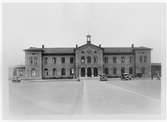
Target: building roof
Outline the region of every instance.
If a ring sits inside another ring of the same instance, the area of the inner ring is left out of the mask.
[[[74,54],[74,50],[77,48],[71,48],[67,47],[66,49],[66,47],[60,48],[41,48],[31,47],[27,49],[24,50],[27,51],[41,51],[45,54]],[[104,53],[132,53],[132,51],[133,49],[138,50],[151,50],[151,48],[143,47],[133,47],[135,48],[127,47],[102,47],[103,51],[104,49]],[[85,46],[86,45],[83,45],[79,47]],[[96,46],[99,48],[101,48],[101,47]]]
[[[102,48],[104,49],[104,53],[131,53],[132,52],[132,48],[128,47],[113,47],[115,48],[111,47],[106,47],[108,48]]]
[[[57,54],[62,53],[64,53],[69,54],[74,53],[74,48],[45,48],[44,49],[43,48],[44,54],[48,54],[48,53],[50,54],[55,53],[53,54],[59,53]]]
[[[161,63],[151,63],[152,66],[161,66]]]

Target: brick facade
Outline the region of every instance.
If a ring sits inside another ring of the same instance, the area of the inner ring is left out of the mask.
[[[135,47],[132,45],[131,47],[117,48],[101,47],[101,45],[97,46],[93,44],[91,44],[91,38],[89,34],[87,37],[87,43],[81,46],[76,45],[76,47],[74,48],[45,48],[43,45],[42,48],[36,48],[32,47],[27,49],[25,49],[25,63],[26,71],[25,69],[26,79],[36,79],[59,78],[66,78],[89,77],[97,77],[99,73],[100,74],[105,74],[109,77],[118,77],[124,72],[132,74],[141,73],[142,73],[144,77],[150,77],[151,73],[151,50],[150,48],[142,47]]]

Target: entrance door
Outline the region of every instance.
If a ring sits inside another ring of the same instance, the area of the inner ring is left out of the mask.
[[[81,77],[85,77],[85,68],[81,68]]]
[[[87,76],[90,77],[92,76],[91,68],[89,68],[91,67],[87,68]]]
[[[97,77],[98,75],[98,69],[96,68],[94,68],[94,77]]]

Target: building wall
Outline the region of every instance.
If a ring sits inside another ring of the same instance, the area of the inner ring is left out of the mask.
[[[43,69],[43,78],[54,78],[69,77],[73,77],[72,73],[71,75],[70,73],[70,69],[73,69],[73,74],[74,72],[75,56],[73,55],[58,55],[60,56],[54,55],[45,55],[42,57]],[[62,75],[62,71],[63,67],[65,69],[65,73],[66,74]],[[65,62],[63,64],[62,62],[62,58],[65,58]],[[70,63],[70,58],[73,58],[73,63]],[[47,57],[48,62],[46,63],[45,61]],[[56,59],[56,62],[53,61]],[[56,71],[53,70],[57,69],[56,70]]]
[[[134,59],[133,61],[134,56],[131,54],[127,55],[121,54],[123,55],[104,55],[103,60],[104,58],[104,73],[106,74],[105,71],[106,67],[108,69],[108,73],[107,75],[110,76],[121,76],[121,68],[124,67],[125,69],[125,73],[129,73],[129,68],[131,67],[133,70],[134,73]],[[105,57],[109,58],[108,59],[108,62],[105,62]],[[124,61],[122,61],[122,57],[124,57]],[[114,62],[114,58],[116,58],[116,62]],[[116,74],[114,70],[116,69]]]
[[[26,51],[25,54],[25,60],[26,72],[25,70],[26,74],[25,79],[42,79],[42,52],[39,51],[39,52],[34,51],[36,52],[30,51]]]
[[[76,76],[79,77],[81,76],[81,68],[85,68],[85,77],[87,77],[87,69],[90,68],[91,68],[92,72],[92,77],[94,74],[94,68],[97,68],[98,70],[98,74],[101,74],[103,71],[103,50],[97,47],[89,46],[87,47],[80,48],[76,50],[76,58],[75,56],[76,64]],[[87,58],[89,55],[91,58],[91,63],[88,63]],[[84,64],[82,61],[81,63],[81,59],[84,55],[85,60]],[[98,62],[94,62],[94,57],[96,57],[97,61]]]
[[[136,73],[143,73],[144,75],[144,77],[150,77],[151,75],[151,56],[150,52],[151,54],[150,50],[135,50],[135,57],[136,63],[135,61],[136,69]],[[144,62],[144,57],[147,57],[145,61]],[[142,71],[143,70],[145,71]]]

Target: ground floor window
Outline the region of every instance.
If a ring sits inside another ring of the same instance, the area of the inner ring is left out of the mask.
[[[145,74],[145,67],[142,67],[141,70],[142,74]]]
[[[124,73],[125,73],[125,67],[121,67],[121,74]]]
[[[108,75],[109,73],[108,68],[104,68],[104,74]]]
[[[90,77],[92,76],[92,72],[90,67],[88,68],[87,69],[87,76]]]
[[[52,70],[53,76],[56,76],[57,72],[56,68],[53,68],[53,72]]]
[[[74,69],[72,68],[70,68],[70,75],[73,75],[74,73]]]
[[[32,68],[31,71],[31,76],[34,77],[37,75],[35,68]]]
[[[116,75],[117,73],[117,68],[113,68],[113,74]]]
[[[48,70],[46,67],[44,70],[44,75],[47,76],[49,75]]]
[[[131,67],[129,67],[129,74],[133,74],[133,68]]]
[[[65,68],[62,68],[61,70],[61,74],[62,76],[66,75],[66,71]]]

